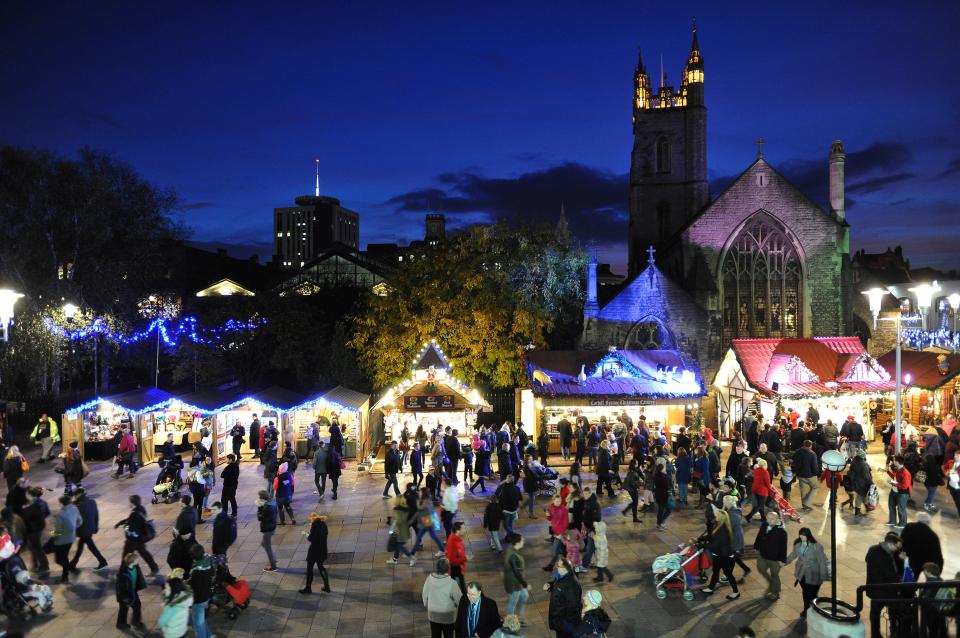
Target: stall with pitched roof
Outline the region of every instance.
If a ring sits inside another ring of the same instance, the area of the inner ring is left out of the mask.
[[[344,438],[344,456],[348,458],[363,458],[372,447],[367,426],[368,413],[370,396],[342,386],[338,386],[333,389],[315,396],[302,403],[291,408],[287,417],[293,425],[297,439],[295,445],[298,455],[302,456],[306,455],[306,430],[315,421],[320,427],[320,438],[329,441],[329,428],[334,422],[338,425]]]
[[[903,386],[903,412],[905,420],[916,425],[932,425],[939,420],[946,420],[951,414],[955,419],[960,411],[960,389],[958,383],[960,372],[960,354],[931,351],[901,350],[901,370]],[[878,361],[892,373],[895,369],[895,349],[879,357]],[[888,410],[892,410],[892,406],[885,406]]]
[[[821,423],[831,420],[838,426],[850,415],[863,425],[868,438],[873,440],[876,411],[870,407],[891,394],[895,383],[885,368],[867,352],[857,337],[786,338],[734,339],[713,381],[718,403],[718,426],[725,436],[737,428],[746,413],[758,411],[768,420],[775,418],[778,404],[784,408],[792,408],[804,416],[810,403],[819,412]]]
[[[643,418],[650,427],[661,426],[670,431],[691,423],[704,393],[698,369],[694,362],[686,360],[675,350],[610,350],[533,351],[527,355],[527,364],[532,386],[519,391],[520,419],[531,426],[538,436],[541,427],[546,427],[551,439],[550,448],[553,453],[559,451],[558,423],[565,418],[571,423],[584,418],[590,423],[615,422],[620,419],[635,423]]]

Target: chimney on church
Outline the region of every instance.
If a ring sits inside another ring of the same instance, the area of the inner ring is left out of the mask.
[[[599,312],[597,289],[597,275],[598,261],[596,256],[594,255],[588,264],[587,269],[587,285],[586,298],[584,308],[584,318],[596,317]]]
[[[840,140],[834,140],[831,146],[828,158],[829,170],[829,187],[830,209],[838,221],[845,221],[844,167],[845,163],[845,153],[843,145]]]

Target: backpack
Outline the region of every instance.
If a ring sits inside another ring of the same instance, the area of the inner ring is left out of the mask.
[[[152,540],[156,537],[156,529],[153,520],[145,520],[144,527],[144,532],[142,540],[145,542],[148,542]]]

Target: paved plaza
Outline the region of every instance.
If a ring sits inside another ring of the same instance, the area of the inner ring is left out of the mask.
[[[274,541],[279,569],[274,574],[260,571],[265,564],[253,502],[264,484],[257,463],[243,463],[239,491],[238,539],[228,554],[232,573],[249,581],[252,592],[251,606],[233,621],[217,610],[209,614],[209,626],[219,636],[250,636],[260,632],[288,637],[365,636],[409,638],[429,635],[429,627],[421,599],[421,586],[431,567],[432,545],[427,537],[421,559],[412,569],[405,561],[394,567],[386,565],[387,522],[392,502],[382,498],[383,475],[359,473],[352,461],[342,475],[339,501],[319,500],[313,491],[311,466],[301,463],[294,506],[300,526],[279,526]],[[762,636],[802,636],[800,591],[792,586],[792,565],[783,570],[784,597],[773,604],[762,597],[763,582],[755,570],[746,580],[740,600],[726,601],[723,589],[709,599],[699,593],[690,603],[673,591],[663,601],[655,597],[650,568],[654,558],[704,530],[700,510],[679,510],[667,522],[668,531],[656,532],[654,515],[646,515],[641,525],[619,515],[627,496],[623,493],[615,499],[601,498],[610,542],[610,565],[616,581],[599,585],[604,607],[614,620],[609,636],[732,636],[740,625],[749,624]],[[123,635],[115,629],[117,606],[114,596],[115,569],[120,560],[122,533],[111,526],[127,514],[127,494],[141,494],[159,534],[149,547],[166,574],[167,543],[179,505],[149,505],[157,465],[146,466],[133,478],[112,479],[108,464],[91,464],[92,474],[84,483],[101,507],[101,530],[95,540],[111,564],[108,570],[93,573],[94,559],[85,551],[80,573],[67,587],[55,583],[57,571],[50,579],[56,600],[53,613],[22,628],[27,634],[71,638]],[[853,603],[857,586],[865,582],[864,553],[886,533],[886,495],[883,491],[879,510],[858,523],[847,513],[838,520],[838,584],[842,598]],[[465,522],[464,540],[471,557],[466,578],[479,580],[503,611],[506,601],[502,583],[500,556],[489,550],[481,524],[486,498],[466,494],[459,518]],[[546,629],[548,597],[540,588],[548,575],[540,569],[548,559],[547,522],[539,505],[535,521],[523,514],[517,528],[528,540],[524,551],[531,588],[526,633],[530,638],[554,635]],[[307,545],[303,535],[309,511],[328,513],[331,593],[302,596],[296,591],[303,586]],[[948,495],[940,495],[941,513],[934,516],[934,528],[939,534],[946,554],[946,576],[960,569],[960,555],[946,550],[960,535],[960,526]],[[63,483],[50,464],[36,465],[36,451],[30,450],[31,482],[54,490],[48,495],[53,511]],[[155,581],[142,593],[144,620],[154,636],[161,607],[161,582]],[[829,541],[829,517],[819,508],[804,518],[819,540]],[[205,524],[198,531],[199,541],[209,550],[211,525]],[[747,545],[751,545],[759,526],[755,523],[746,528]],[[787,526],[791,544],[800,525],[792,521]],[[585,588],[594,587],[593,572],[580,578]],[[875,469],[883,460],[874,453],[869,461]],[[800,502],[796,489],[791,500]],[[821,487],[818,501],[827,495]]]

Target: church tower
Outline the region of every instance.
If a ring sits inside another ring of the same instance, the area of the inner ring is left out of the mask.
[[[645,263],[644,252],[649,245],[660,246],[676,233],[689,219],[707,203],[709,197],[706,160],[706,109],[704,99],[704,68],[694,21],[692,45],[679,89],[672,87],[661,67],[659,90],[653,94],[648,73],[640,56],[634,75],[633,118],[634,143],[631,157],[630,186],[629,275],[639,274]]]

